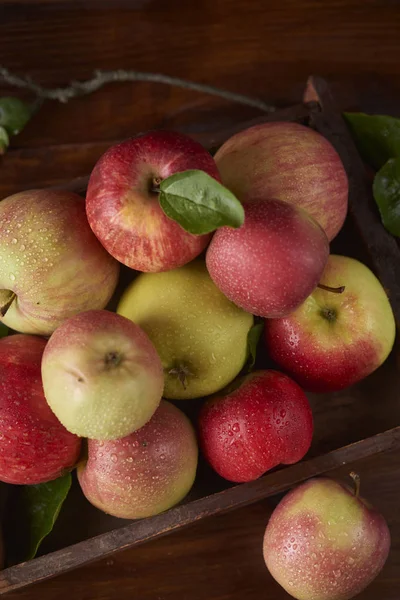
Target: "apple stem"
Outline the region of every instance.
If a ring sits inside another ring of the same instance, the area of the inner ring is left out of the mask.
[[[162,180],[163,179],[159,177],[155,177],[152,179],[152,183],[150,187],[150,191],[153,193],[159,194],[160,192],[160,185]]]
[[[355,487],[354,492],[356,498],[358,498],[360,493],[361,478],[360,477],[356,472],[352,471],[349,475],[352,479]]]
[[[10,292],[11,295],[9,297],[5,302],[4,304],[0,306],[0,317],[4,317],[6,314],[11,305],[15,299],[16,298],[16,294],[14,292]]]
[[[182,385],[184,390],[188,389],[187,388],[187,377],[192,375],[192,374],[188,368],[184,365],[180,365],[177,367],[171,368],[168,372],[169,375],[175,376],[178,378]]]
[[[320,283],[316,286],[319,288],[323,290],[338,294],[340,294],[344,292],[345,290],[345,286],[333,287],[331,287]]]

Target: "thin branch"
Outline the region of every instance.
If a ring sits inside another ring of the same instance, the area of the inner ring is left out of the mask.
[[[229,101],[257,108],[264,112],[274,112],[276,108],[256,98],[249,97],[210,86],[205,84],[201,84],[161,74],[142,72],[132,70],[100,71],[95,71],[92,78],[84,82],[72,81],[68,86],[61,88],[46,88],[37,83],[27,76],[21,77],[11,73],[5,68],[0,66],[0,80],[11,86],[26,89],[34,93],[39,100],[54,100],[64,103],[76,97],[89,94],[112,82],[147,82],[160,83],[191,90],[219,97]]]

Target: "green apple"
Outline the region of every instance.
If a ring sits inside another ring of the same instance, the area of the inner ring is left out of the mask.
[[[211,280],[203,261],[197,260],[180,268],[166,272],[141,274],[134,280],[121,299],[117,312],[133,321],[145,331],[153,343],[160,357],[164,369],[165,381],[164,396],[171,399],[187,399],[205,396],[220,390],[233,380],[243,367],[247,354],[247,334],[253,323],[253,316],[239,308],[225,297]]]

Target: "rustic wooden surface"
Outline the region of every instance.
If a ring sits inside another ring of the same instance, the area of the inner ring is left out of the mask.
[[[400,115],[400,11],[398,0],[282,0],[278,1],[240,0],[78,0],[71,2],[60,0],[0,0],[0,63],[21,74],[27,72],[46,86],[62,84],[73,78],[87,79],[94,69],[126,68],[163,73],[214,85],[283,105],[300,101],[307,76],[313,72],[329,78],[342,107]],[[270,578],[262,562],[260,543],[273,501],[267,501],[200,523],[187,530],[150,543],[24,591],[12,593],[9,597],[65,599],[73,594],[79,598],[107,600],[130,596],[142,600],[238,600],[264,597],[273,600],[289,598]],[[112,141],[151,127],[172,126],[189,131],[213,129],[259,115],[258,111],[187,91],[149,84],[117,84],[106,87],[91,97],[81,98],[66,105],[46,103],[39,114],[13,143],[13,148],[0,163],[0,197],[26,187],[56,184],[87,173],[98,157]],[[363,478],[363,493],[382,510],[390,524],[394,544],[386,568],[369,589],[359,596],[360,600],[398,600],[400,593],[400,521],[397,502],[400,483],[400,458],[398,453],[373,458],[356,465]]]

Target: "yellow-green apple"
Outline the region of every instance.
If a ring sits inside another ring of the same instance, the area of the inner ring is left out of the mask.
[[[264,558],[271,575],[289,594],[298,600],[348,600],[363,590],[379,573],[386,561],[390,547],[390,535],[385,519],[370,504],[348,488],[333,480],[326,478],[319,478],[310,480],[289,492],[279,504],[271,516],[265,532],[263,547]]]
[[[221,394],[207,400],[201,410],[199,417],[199,438],[202,451],[209,463],[218,474],[228,480],[235,482],[244,482],[256,479],[269,470],[281,464],[292,464],[301,460],[308,450],[312,441],[313,427],[312,412],[306,396],[300,387],[286,375],[273,370],[256,371],[237,380]]]
[[[42,377],[45,396],[49,405],[63,425],[71,432],[87,438],[100,440],[121,438],[140,428],[149,421],[159,404],[163,392],[164,378],[161,362],[153,345],[144,331],[133,322],[117,314],[104,310],[83,312],[65,321],[52,335],[45,349],[42,361]]]
[[[296,123],[286,122],[274,122],[257,125],[238,133],[225,142],[214,156],[224,185],[230,189],[242,202],[252,201],[268,197],[280,199],[301,207],[317,220],[324,229],[329,239],[333,239],[343,225],[347,213],[348,199],[348,179],[340,158],[336,151],[328,140],[312,129]]]
[[[396,329],[394,316],[387,296],[381,284],[368,267],[356,260],[345,256],[331,255],[321,279],[321,283],[334,288],[345,287],[341,294],[317,288],[295,312],[282,319],[265,320],[265,339],[269,353],[273,360],[308,391],[321,392],[340,390],[353,384],[370,374],[384,362],[393,347]]]
[[[57,478],[67,469],[71,469],[75,464],[79,456],[81,443],[80,439],[66,430],[50,409],[44,397],[41,379],[41,361],[46,342],[43,338],[30,335],[17,334],[0,340],[0,481],[13,484],[37,484]]]
[[[78,466],[78,477],[83,493],[92,504],[105,512],[120,518],[134,519],[152,516],[170,508],[182,500],[192,487],[196,474],[198,450],[194,429],[185,414],[169,402],[162,400],[151,420],[143,427],[130,435],[118,440],[104,442],[93,440],[88,441],[88,460]]]
[[[70,316],[89,309],[104,308],[115,289],[119,272],[119,265],[104,249],[93,234],[86,219],[84,200],[72,192],[49,190],[34,190],[19,193],[4,199],[0,204],[0,312],[3,316],[3,322],[16,331],[46,335],[51,334],[57,326]]]
[[[208,270],[216,286],[232,301],[245,310],[255,315],[272,318],[285,316],[297,308],[317,286],[329,256],[329,244],[325,233],[315,220],[302,209],[281,200],[272,199],[245,204],[245,224],[238,229],[223,227],[216,232],[207,251],[206,260]]]
[[[142,274],[138,276],[124,294],[118,307],[118,312],[136,323],[144,329],[156,347],[164,369],[165,379],[164,397],[174,399],[187,399],[205,396],[215,392],[231,382],[243,367],[247,356],[247,335],[253,323],[253,317],[236,306],[221,293],[209,277],[204,261],[197,260],[183,267],[164,273]]]
[[[91,174],[86,199],[86,207],[89,223],[98,238],[109,253],[122,263],[133,269],[146,272],[156,272],[169,270],[183,265],[192,260],[202,252],[210,240],[210,235],[194,235],[187,232],[175,221],[167,217],[161,208],[158,197],[159,185],[162,180],[176,173],[193,169],[204,171],[219,181],[219,175],[214,159],[200,144],[189,137],[180,133],[168,131],[154,131],[125,141],[112,147],[102,156]]]

